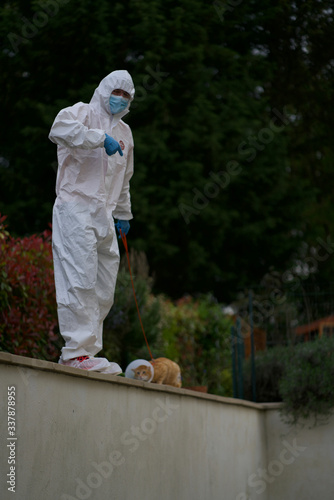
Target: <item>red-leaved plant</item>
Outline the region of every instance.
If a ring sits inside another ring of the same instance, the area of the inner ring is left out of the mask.
[[[19,238],[14,238],[7,232],[4,222],[7,217],[0,214],[0,350],[25,356],[56,361],[59,356],[59,336],[57,328],[57,316],[51,242],[51,230],[45,230],[42,234]]]

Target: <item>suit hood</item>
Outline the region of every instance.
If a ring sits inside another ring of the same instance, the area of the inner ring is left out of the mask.
[[[106,76],[100,83],[96,89],[90,102],[91,105],[99,107],[101,111],[111,115],[109,101],[110,96],[113,90],[117,89],[121,89],[129,93],[130,97],[128,105],[126,109],[113,117],[113,121],[116,119],[118,121],[129,112],[130,106],[135,94],[135,90],[132,78],[126,70],[117,70]]]

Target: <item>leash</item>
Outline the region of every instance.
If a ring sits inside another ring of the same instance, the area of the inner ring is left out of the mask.
[[[141,317],[137,300],[135,290],[132,274],[131,269],[129,254],[126,236],[122,231],[123,230],[119,229],[121,237],[126,253],[128,264],[131,281],[133,292],[137,310],[138,315],[140,323],[144,337],[150,356],[152,361],[154,361],[147,339],[143,325]]]

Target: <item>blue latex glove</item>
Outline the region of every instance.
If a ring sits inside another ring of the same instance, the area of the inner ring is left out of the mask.
[[[128,220],[118,220],[118,221],[115,225],[119,232],[119,238],[121,238],[120,231],[121,230],[123,234],[127,235],[128,232],[130,228],[130,224]]]
[[[105,134],[106,136],[106,138],[104,142],[104,146],[108,155],[110,156],[114,154],[118,151],[121,156],[123,156],[123,153],[121,147],[117,141],[107,134]]]

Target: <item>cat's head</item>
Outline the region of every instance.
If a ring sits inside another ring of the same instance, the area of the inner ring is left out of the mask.
[[[152,372],[150,367],[145,365],[141,365],[136,368],[131,369],[134,373],[134,379],[139,380],[145,381],[149,381],[150,380],[152,376]]]

